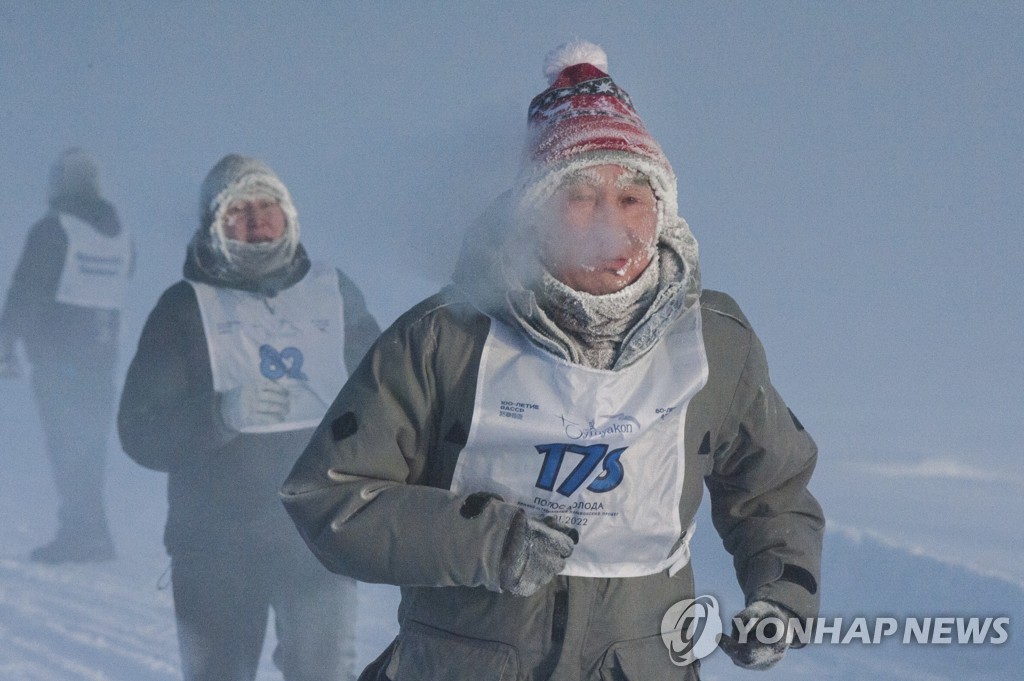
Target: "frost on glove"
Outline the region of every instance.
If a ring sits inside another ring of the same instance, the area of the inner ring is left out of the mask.
[[[288,414],[290,402],[288,389],[275,383],[268,383],[250,384],[235,388],[223,394],[221,400],[221,415],[226,426],[232,430],[242,432],[252,427],[267,426],[282,422]]]
[[[753,670],[767,670],[781,660],[792,641],[792,627],[788,625],[794,615],[775,603],[767,601],[755,601],[735,616],[731,636],[722,634],[719,645],[738,667]],[[736,619],[742,624],[742,632],[736,624]]]
[[[577,538],[572,536],[576,532],[559,524],[554,518],[548,517],[541,519],[531,518],[519,511],[514,517],[502,551],[499,568],[500,587],[502,591],[519,596],[531,596],[563,569],[567,558],[571,556]]]

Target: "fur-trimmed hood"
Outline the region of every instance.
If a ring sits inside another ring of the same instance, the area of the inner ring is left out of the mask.
[[[300,242],[300,231],[298,217],[288,189],[269,166],[261,160],[236,154],[229,154],[221,159],[209,172],[201,186],[199,206],[199,225],[189,245],[184,268],[184,276],[193,281],[273,295],[301,280],[309,269],[309,259]],[[278,240],[268,245],[277,249],[280,265],[265,273],[255,276],[248,274],[243,264],[235,261],[239,256],[238,249],[230,248],[223,224],[225,211],[233,201],[253,199],[259,197],[269,197],[278,202],[286,218],[285,232]]]

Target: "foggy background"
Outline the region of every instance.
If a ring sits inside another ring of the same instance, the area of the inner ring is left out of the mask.
[[[199,183],[218,158],[232,151],[265,159],[290,189],[310,254],[340,267],[357,282],[382,327],[447,281],[464,228],[514,177],[529,100],[546,86],[540,70],[547,50],[575,36],[598,43],[607,51],[611,76],[626,90],[679,176],[680,209],[700,243],[704,284],[735,296],[764,342],[776,386],[820,445],[820,462],[812,487],[829,518],[823,585],[825,614],[849,616],[899,613],[1011,615],[1011,643],[997,650],[825,647],[790,654],[778,670],[757,677],[734,671],[721,654],[704,661],[705,678],[1013,678],[1024,660],[1017,641],[1024,600],[1024,468],[1021,464],[1024,429],[1024,290],[1024,131],[1024,8],[1017,2],[551,2],[310,2],[0,2],[0,284],[6,289],[30,226],[44,214],[48,168],[66,146],[83,146],[100,162],[102,187],[137,240],[138,266],[122,328],[122,373],[158,294],[180,278],[186,243],[197,226]],[[165,476],[134,466],[111,437],[107,499],[120,558],[110,565],[54,568],[27,563],[29,549],[51,538],[57,506],[27,380],[0,384],[0,677],[16,679],[177,679],[177,654],[162,543]],[[719,593],[729,617],[741,604],[715,533],[704,517],[695,544],[698,591]],[[394,589],[361,586],[367,606],[359,636],[363,663],[394,636]],[[260,678],[280,678],[267,661]]]

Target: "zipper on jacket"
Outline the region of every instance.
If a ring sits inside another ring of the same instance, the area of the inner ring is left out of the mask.
[[[554,605],[552,613],[552,621],[551,640],[555,643],[563,643],[566,632],[568,621],[568,592],[563,590],[555,592],[554,601]]]

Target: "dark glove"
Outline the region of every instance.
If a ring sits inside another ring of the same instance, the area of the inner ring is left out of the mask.
[[[775,603],[767,601],[755,601],[739,613],[735,618],[743,622],[746,633],[745,638],[734,623],[731,636],[723,634],[718,644],[737,666],[752,670],[767,670],[780,661],[792,641],[792,629],[788,624],[794,615]],[[773,643],[763,643],[758,640],[758,622],[763,619],[774,620],[760,627],[764,633],[763,638],[767,640],[779,639]],[[778,631],[780,627],[786,628],[783,632]]]
[[[575,542],[573,530],[561,525],[551,516],[540,519],[531,518],[519,511],[514,517],[502,551],[499,567],[500,589],[505,592],[520,596],[531,596],[563,569],[567,558],[572,554]]]

